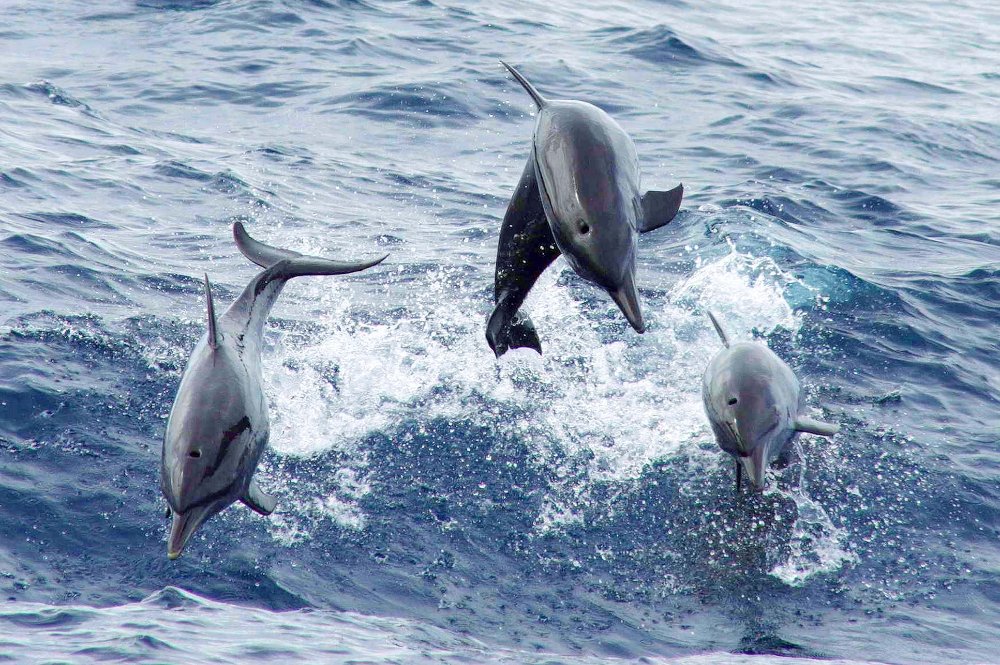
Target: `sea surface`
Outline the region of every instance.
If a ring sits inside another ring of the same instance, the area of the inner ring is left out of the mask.
[[[960,0],[692,1],[223,0],[5,1],[0,4],[0,662],[281,663],[349,662],[759,664],[1000,663],[1000,5]],[[546,353],[517,350],[496,361],[484,338],[500,222],[528,155],[534,112],[530,99],[498,64],[503,57],[550,97],[587,100],[610,112],[635,139],[646,189],[687,188],[682,211],[670,225],[639,239],[638,278],[649,332],[635,335],[607,295],[579,279],[561,258],[545,273],[527,303]],[[207,273],[224,308],[256,272],[231,241],[236,220],[265,242],[346,261],[391,253],[385,264],[357,275],[295,279],[286,289],[267,328],[263,364],[273,432],[257,478],[281,503],[269,519],[236,505],[205,524],[178,561],[168,561],[158,462],[165,421],[188,354],[206,328],[201,277]],[[717,311],[735,338],[764,340],[796,370],[807,392],[810,414],[842,426],[835,438],[801,437],[796,463],[773,471],[767,491],[734,496],[732,463],[714,444],[701,404],[701,373],[720,346],[704,312]]]

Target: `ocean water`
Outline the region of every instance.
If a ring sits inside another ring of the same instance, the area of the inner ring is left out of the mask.
[[[0,13],[0,662],[245,662],[776,663],[1000,663],[1000,346],[1000,10],[988,2],[783,3],[766,0],[579,2],[308,0],[132,0],[50,3],[7,0]],[[687,187],[683,210],[669,226],[639,239],[639,279],[649,331],[635,335],[607,296],[581,281],[561,259],[547,271],[527,302],[546,354],[519,349],[496,362],[484,339],[499,224],[527,155],[533,122],[531,101],[497,62],[514,63],[546,96],[588,100],[609,111],[636,140],[645,188]],[[264,361],[273,437],[257,477],[281,502],[271,519],[235,505],[205,525],[178,561],[167,561],[158,465],[165,420],[188,353],[205,328],[201,276],[208,272],[223,307],[255,273],[230,240],[235,219],[270,243],[344,260],[392,254],[382,266],[356,275],[295,280],[285,291],[267,328]],[[718,311],[734,337],[765,339],[800,374],[813,414],[843,426],[831,441],[805,435],[796,464],[774,471],[768,491],[734,499],[731,463],[717,450],[701,408],[700,375],[719,345],[704,313]]]

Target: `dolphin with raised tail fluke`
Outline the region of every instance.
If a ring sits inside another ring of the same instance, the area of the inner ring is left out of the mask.
[[[746,472],[753,486],[759,490],[763,487],[765,469],[787,450],[790,443],[802,432],[832,437],[839,430],[839,426],[814,420],[804,415],[805,397],[793,372],[779,357],[764,344],[749,342],[731,343],[714,313],[707,313],[724,347],[710,362],[703,376],[703,399],[704,407],[719,446],[736,459],[736,490],[740,489],[742,470]]]
[[[606,112],[589,103],[571,100],[547,100],[513,66],[502,63],[530,95],[538,109],[530,154],[502,224],[495,271],[495,307],[487,323],[486,339],[498,358],[511,348],[526,347],[541,352],[541,344],[532,322],[520,309],[531,288],[548,265],[561,253],[581,277],[607,291],[637,333],[645,330],[635,279],[635,257],[638,234],[657,229],[671,221],[679,209],[683,193],[682,184],[669,191],[641,191],[637,153],[630,137]]]
[[[168,558],[177,559],[192,535],[206,520],[238,500],[262,515],[269,515],[276,508],[276,500],[262,491],[252,478],[269,437],[267,403],[262,387],[260,354],[264,323],[287,280],[298,276],[346,274],[375,266],[387,257],[361,262],[333,261],[272,247],[252,239],[239,221],[232,228],[237,247],[247,258],[264,268],[247,286],[240,297],[217,320],[208,276],[204,277],[209,329],[196,346],[185,369],[167,423],[161,459],[161,489],[169,505],[168,516],[172,514],[167,550]]]

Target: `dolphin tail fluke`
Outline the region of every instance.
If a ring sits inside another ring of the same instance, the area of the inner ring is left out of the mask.
[[[728,337],[715,315],[710,311],[706,311],[716,331],[725,347],[729,349],[730,343]]]
[[[218,338],[214,302],[210,282],[206,273],[204,276],[204,283],[206,295],[206,301],[208,324],[208,332],[207,337],[209,346],[213,349],[217,349],[219,342]]]
[[[509,348],[530,348],[541,354],[541,346],[539,337],[533,324],[529,317],[520,313],[510,327],[509,336]]]
[[[542,97],[530,82],[513,67],[507,63],[501,60],[501,64],[505,67],[524,88],[532,98],[538,108],[541,109],[547,105],[548,101]]]
[[[372,267],[382,262],[388,255],[370,261],[354,262],[335,261],[306,255],[270,246],[255,240],[249,236],[241,223],[237,222],[232,229],[236,243],[243,254],[252,261],[268,269],[261,272],[247,285],[242,294],[223,316],[224,325],[234,326],[244,331],[251,327],[259,337],[269,312],[287,280],[295,277],[314,275],[337,275],[355,272]]]
[[[641,201],[643,217],[639,232],[644,233],[660,228],[670,222],[676,215],[679,209],[683,195],[683,183],[671,190],[667,191],[650,190],[643,195]]]
[[[838,432],[840,428],[839,425],[822,422],[806,417],[798,417],[795,422],[795,430],[801,432],[814,434],[824,436],[832,436]]]
[[[268,516],[273,513],[277,505],[277,500],[272,496],[264,492],[254,480],[252,480],[245,494],[240,499],[244,504],[259,514],[264,516]]]
[[[486,337],[497,358],[513,348],[530,348],[542,354],[540,340],[533,324],[528,316],[518,311],[512,319],[501,301],[492,314],[487,325]]]
[[[360,271],[374,266],[382,262],[388,255],[371,261],[353,262],[342,262],[304,255],[293,251],[274,247],[253,239],[247,232],[241,222],[236,222],[232,228],[236,244],[245,257],[264,268],[270,268],[282,262],[287,261],[281,276],[287,278],[306,275],[324,275],[343,274]]]

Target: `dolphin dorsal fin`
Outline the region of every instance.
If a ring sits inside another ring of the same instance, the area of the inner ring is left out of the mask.
[[[547,105],[548,101],[536,90],[532,84],[513,67],[507,63],[501,60],[501,62],[504,66],[524,88],[532,98],[538,108],[541,109]]]
[[[213,297],[209,280],[206,273],[204,279],[208,320],[208,344],[213,350],[218,348],[219,341],[218,339]]]
[[[713,325],[723,344],[727,348],[729,348],[730,344],[728,337],[715,315],[710,311],[706,311]]]

